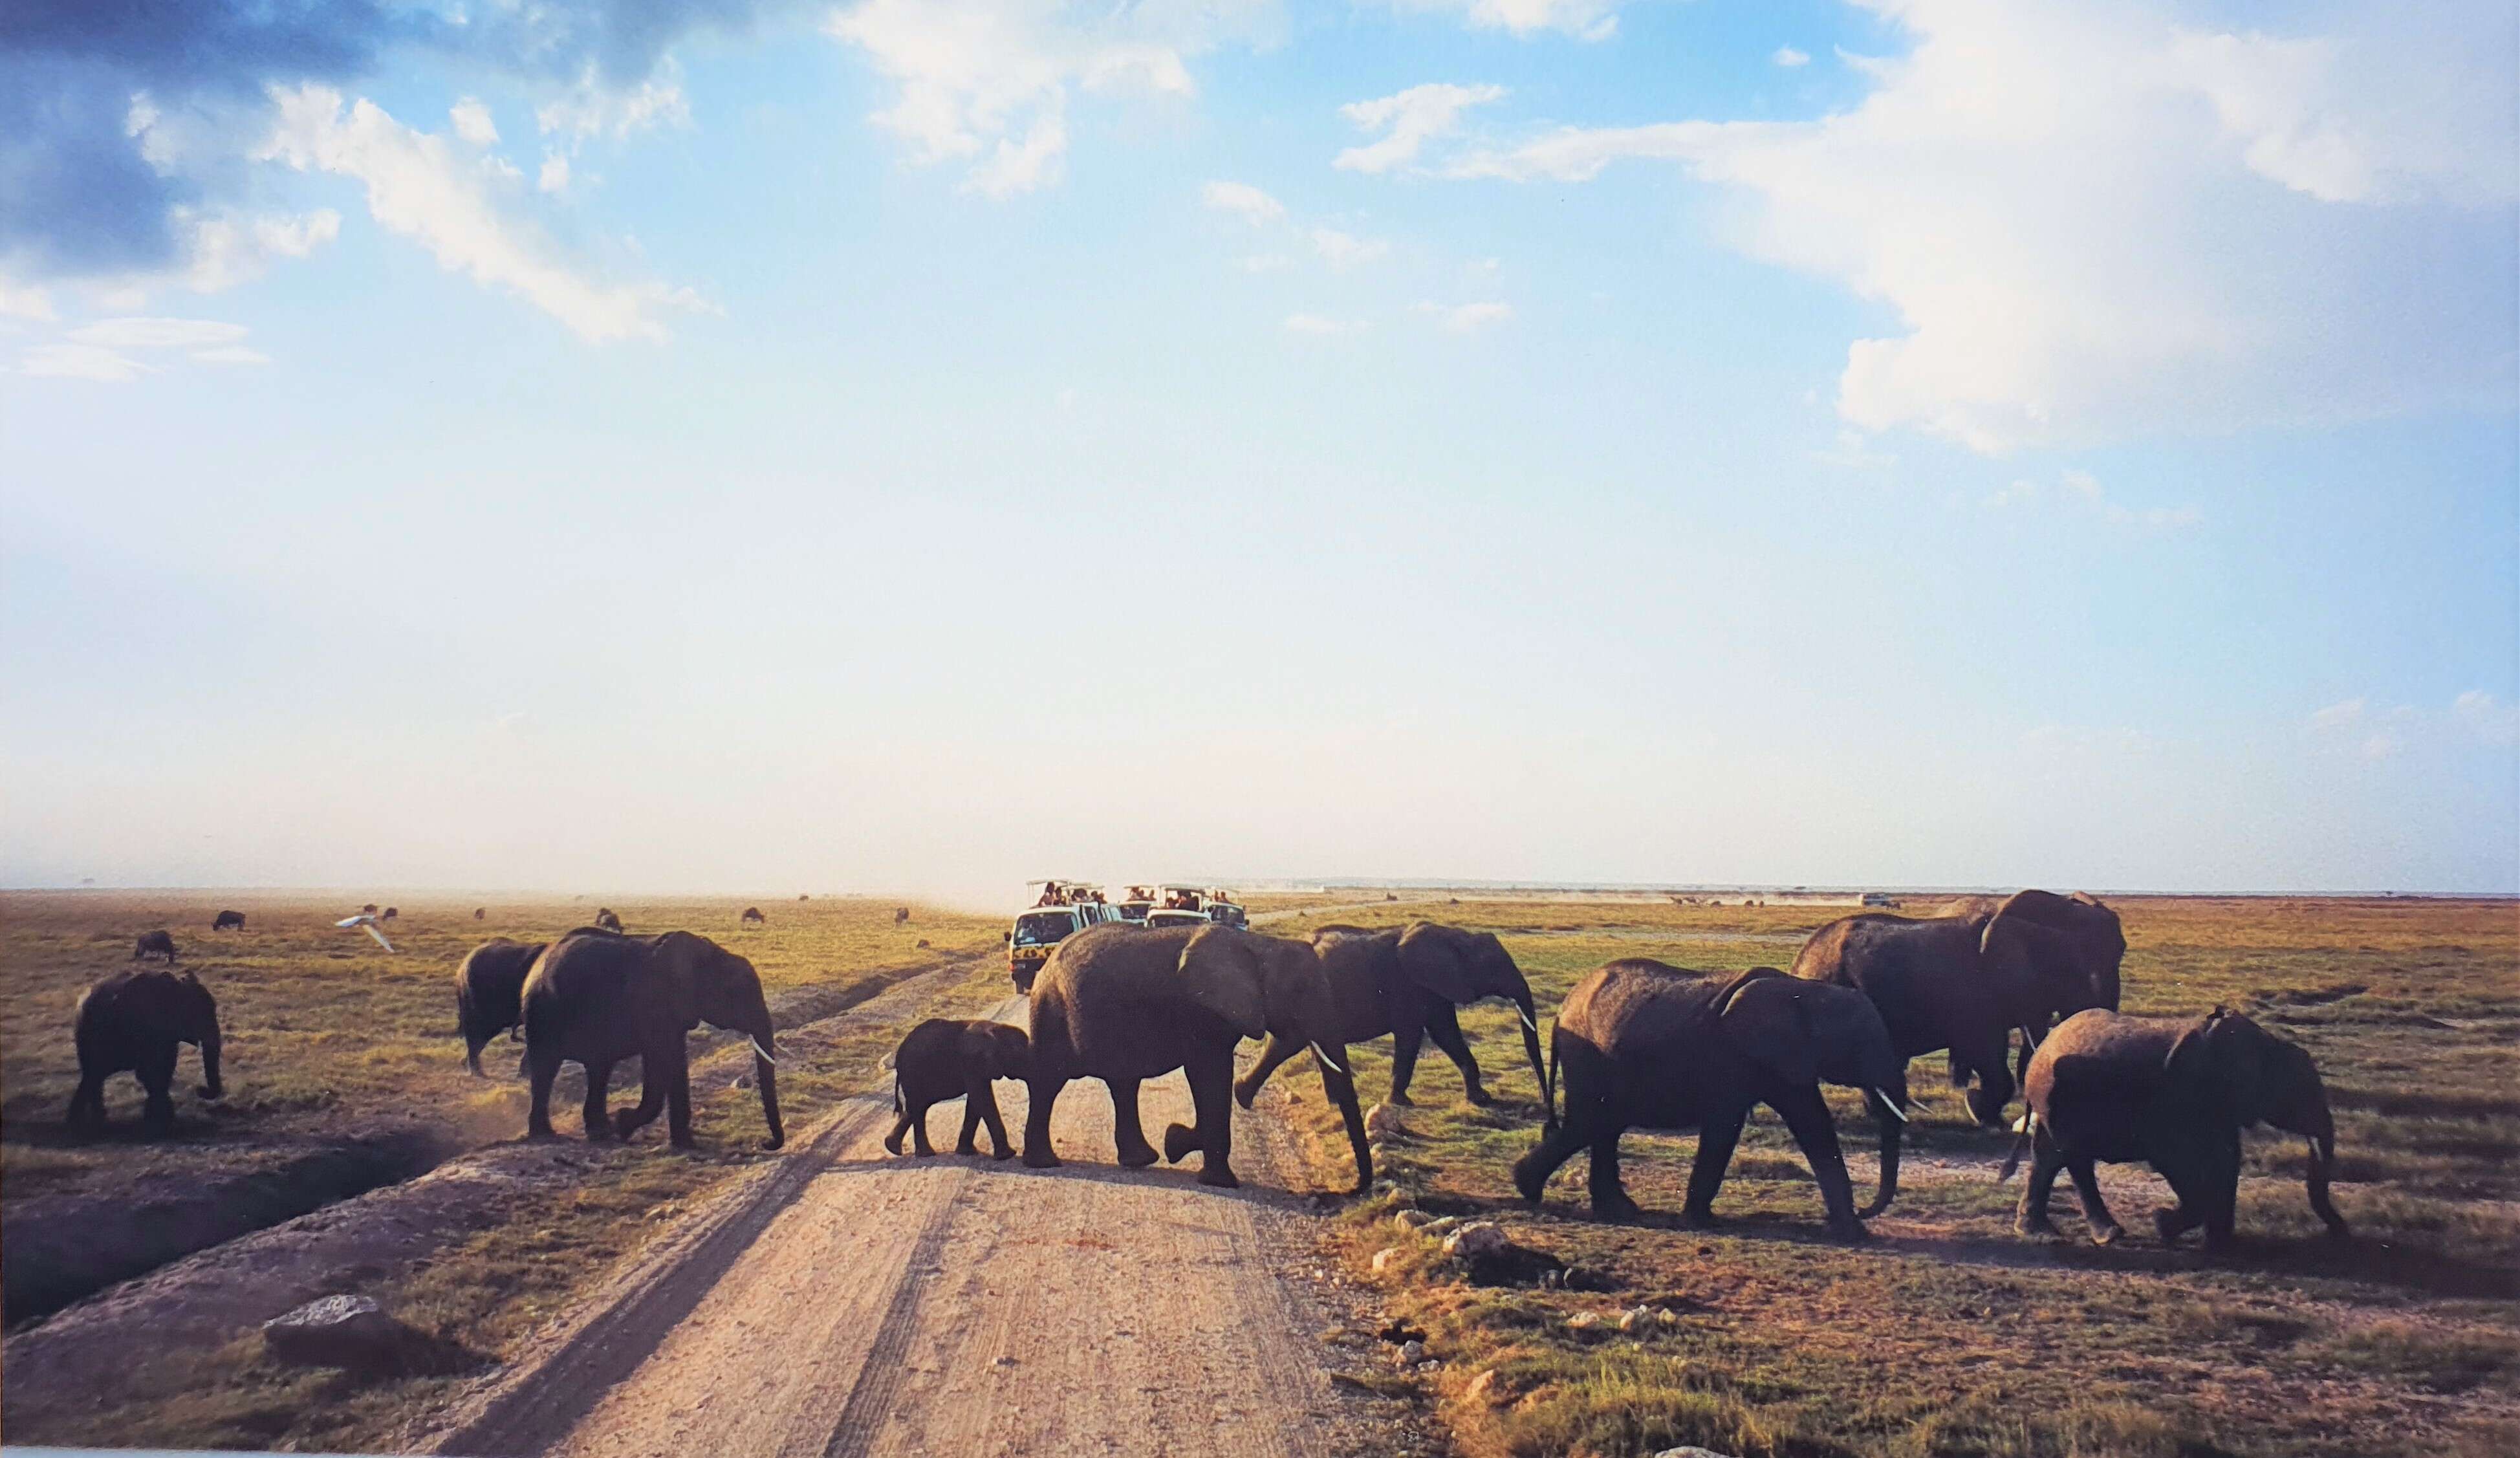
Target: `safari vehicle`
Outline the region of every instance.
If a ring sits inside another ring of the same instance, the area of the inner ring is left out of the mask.
[[[1174,927],[1199,927],[1211,924],[1206,912],[1178,909],[1155,908],[1148,913],[1145,924],[1151,930]]]
[[[1900,904],[1899,900],[1889,893],[1875,891],[1863,893],[1860,903],[1867,908],[1897,908]]]
[[[1007,937],[1010,975],[1019,990],[1028,991],[1034,976],[1057,944],[1083,929],[1121,919],[1118,910],[1105,900],[1101,888],[1081,882],[1051,880],[1027,883],[1027,887],[1041,887],[1034,905],[1016,916]]]
[[[1235,901],[1233,892],[1222,888],[1212,888],[1206,891],[1206,913],[1211,921],[1227,926],[1247,929],[1249,924],[1245,909]]]
[[[1154,888],[1145,886],[1130,886],[1123,899],[1113,904],[1123,921],[1138,925],[1146,925],[1149,914],[1156,906]]]

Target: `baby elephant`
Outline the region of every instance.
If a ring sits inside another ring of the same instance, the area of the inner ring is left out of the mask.
[[[959,1096],[966,1098],[966,1111],[956,1154],[975,1154],[975,1131],[985,1120],[993,1143],[992,1158],[1005,1159],[1012,1153],[993,1090],[995,1078],[1022,1079],[1028,1075],[1031,1050],[1024,1029],[990,1020],[966,1021],[935,1019],[922,1023],[907,1034],[894,1055],[896,1124],[884,1141],[888,1152],[900,1154],[904,1133],[913,1134],[916,1155],[933,1155],[924,1124],[930,1107]]]
[[[108,1077],[126,1071],[134,1073],[146,1092],[145,1122],[162,1137],[173,1128],[174,1111],[170,1093],[180,1044],[191,1043],[200,1048],[203,1070],[202,1098],[216,1100],[224,1094],[220,1072],[221,1037],[214,996],[190,973],[151,970],[119,973],[99,980],[80,997],[75,1010],[74,1040],[81,1078],[68,1106],[68,1120],[72,1127],[93,1127],[106,1121],[103,1086]]]

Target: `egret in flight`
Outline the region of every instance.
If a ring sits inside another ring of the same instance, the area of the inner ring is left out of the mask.
[[[375,915],[363,912],[343,919],[336,923],[336,927],[345,929],[356,927],[363,928],[374,939],[389,953],[395,950],[379,928],[379,918]]]

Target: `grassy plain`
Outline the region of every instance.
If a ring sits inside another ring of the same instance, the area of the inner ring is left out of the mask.
[[[1934,1106],[1912,1128],[1901,1198],[1860,1248],[1828,1243],[1805,1164],[1773,1114],[1756,1116],[1716,1207],[1728,1222],[1711,1234],[1677,1227],[1692,1138],[1629,1135],[1630,1192],[1655,1215],[1633,1227],[1596,1223],[1584,1212],[1580,1155],[1532,1212],[1513,1196],[1507,1169],[1537,1138],[1537,1090],[1519,1061],[1509,1013],[1487,1007],[1463,1018],[1502,1106],[1471,1109],[1442,1055],[1427,1051],[1388,1166],[1425,1209],[1500,1218],[1515,1240],[1570,1260],[1605,1290],[1479,1289],[1451,1276],[1433,1242],[1395,1229],[1389,1200],[1360,1206],[1343,1220],[1343,1251],[1358,1278],[1383,1285],[1389,1314],[1422,1328],[1441,1368],[1423,1378],[1469,1454],[1627,1455],[1693,1442],[1735,1455],[2022,1455],[2503,1454],[2520,1445],[2520,1101],[2511,1050],[2520,1027],[2520,909],[2508,902],[2140,899],[2118,903],[2128,931],[2127,1011],[2191,1015],[2221,1003],[2246,1011],[2317,1055],[2338,1107],[2343,1166],[2335,1198],[2359,1238],[2341,1251],[2324,1242],[2303,1197],[2298,1141],[2250,1135],[2238,1257],[2219,1261],[2138,1238],[2103,1252],[2082,1242],[2079,1208],[2061,1182],[2054,1214],[2071,1242],[2027,1242],[2010,1231],[2019,1185],[1993,1182],[2010,1136],[1977,1130],[1941,1083],[1941,1058],[1921,1060],[1911,1080]],[[1848,908],[1681,906],[1649,900],[1466,900],[1302,917],[1269,930],[1291,933],[1323,919],[1374,924],[1424,915],[1500,933],[1549,1006],[1601,961],[1640,954],[1704,970],[1787,965],[1805,934]],[[2103,1168],[2112,1204],[2133,1232],[2169,1194],[2141,1165]],[[1850,1091],[1832,1093],[1859,1192],[1872,1175],[1872,1127]],[[1568,1321],[1642,1305],[1674,1313],[1631,1334]],[[1347,1155],[1317,1098],[1307,1108],[1326,1178]],[[1387,1044],[1354,1050],[1365,1098],[1387,1088]],[[1397,1247],[1378,1277],[1369,1258]]]

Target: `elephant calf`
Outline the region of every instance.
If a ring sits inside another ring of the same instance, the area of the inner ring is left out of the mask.
[[[1864,1235],[1832,1120],[1819,1086],[1822,1081],[1865,1088],[1886,1129],[1905,1121],[1905,1070],[1879,1014],[1861,992],[1759,968],[1732,977],[1687,971],[1645,958],[1607,964],[1575,986],[1562,1005],[1553,1029],[1552,1065],[1563,1064],[1564,1117],[1512,1170],[1519,1193],[1536,1206],[1550,1177],[1575,1153],[1590,1149],[1590,1200],[1597,1215],[1632,1219],[1639,1211],[1619,1180],[1619,1139],[1628,1127],[1700,1131],[1684,1218],[1695,1226],[1713,1222],[1711,1207],[1749,1112],[1763,1102],[1782,1116],[1820,1185],[1830,1228],[1850,1240]]]
[[[170,1092],[180,1043],[199,1046],[204,1071],[201,1096],[215,1100],[224,1095],[220,1072],[221,1039],[214,996],[190,973],[154,970],[118,973],[94,983],[78,1000],[74,1018],[74,1038],[81,1077],[68,1105],[68,1121],[74,1127],[100,1125],[106,1120],[102,1084],[114,1073],[131,1071],[146,1091],[145,1120],[158,1135],[171,1132],[174,1115]]]
[[[985,1121],[992,1140],[992,1158],[1007,1159],[1013,1153],[994,1094],[993,1079],[1021,1079],[1029,1075],[1030,1040],[1024,1029],[993,1020],[930,1019],[917,1025],[907,1034],[894,1054],[896,1124],[884,1141],[887,1151],[899,1155],[905,1132],[912,1134],[917,1156],[933,1155],[924,1124],[931,1106],[958,1097],[966,1098],[965,1116],[956,1154],[974,1154],[976,1129]]]
[[[2170,1183],[2179,1205],[2154,1213],[2155,1230],[2166,1244],[2202,1224],[2208,1251],[2227,1250],[2232,1244],[2241,1131],[2263,1121],[2309,1139],[2308,1202],[2333,1237],[2346,1237],[2349,1229],[2330,1202],[2328,1186],[2335,1160],[2333,1119],[2317,1065],[2306,1051],[2240,1015],[2219,1009],[2195,1021],[2129,1017],[2102,1010],[2084,1011],[2063,1023],[2039,1045],[2025,1081],[2029,1110],[2003,1175],[2008,1176],[2026,1145],[2033,1154],[2032,1171],[2017,1210],[2016,1227],[2024,1235],[2053,1234],[2047,1207],[2058,1169],[2070,1171],[2093,1239],[2106,1246],[2123,1234],[2095,1185],[2094,1162],[2147,1162]]]
[[[534,962],[549,943],[520,943],[503,937],[476,946],[465,958],[454,975],[460,1028],[466,1040],[466,1063],[472,1075],[481,1077],[480,1055],[483,1048],[503,1031],[515,1036],[522,1029],[522,987]]]

